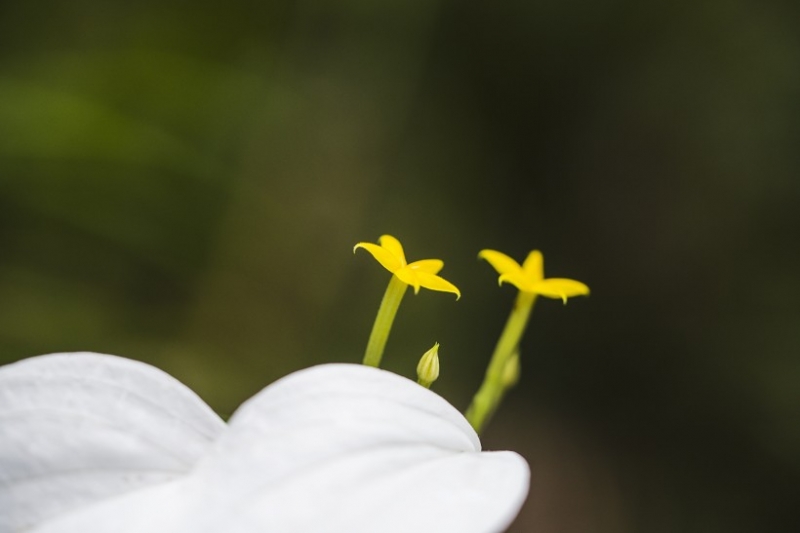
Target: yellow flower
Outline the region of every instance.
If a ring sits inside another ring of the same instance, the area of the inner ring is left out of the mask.
[[[510,257],[498,251],[485,249],[479,253],[479,257],[488,261],[500,275],[498,280],[499,284],[507,282],[515,286],[521,291],[544,296],[549,298],[560,299],[566,304],[568,297],[588,295],[590,291],[588,286],[581,282],[575,280],[563,278],[544,278],[543,261],[542,253],[537,250],[531,251],[525,260],[522,266]]]
[[[413,287],[416,295],[422,287],[432,290],[453,293],[460,299],[460,292],[458,288],[449,282],[437,275],[444,265],[443,261],[436,259],[426,259],[407,263],[401,243],[391,235],[384,235],[379,238],[379,245],[371,243],[361,242],[355,245],[354,252],[359,248],[363,248],[368,252],[385,268],[404,283]]]

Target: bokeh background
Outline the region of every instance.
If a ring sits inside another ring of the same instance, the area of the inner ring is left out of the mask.
[[[55,351],[89,350],[123,355],[156,364],[186,382],[223,415],[275,378],[316,363],[359,360],[389,275],[364,253],[352,255],[352,245],[391,232],[403,241],[410,259],[440,257],[447,263],[442,274],[462,288],[463,299],[425,291],[404,301],[384,358],[388,368],[412,377],[418,356],[439,340],[443,373],[435,388],[459,408],[468,405],[514,298],[513,287],[497,288],[495,273],[475,256],[481,248],[497,248],[521,260],[533,247],[544,251],[548,275],[581,279],[593,288],[590,299],[539,302],[522,346],[522,380],[484,435],[485,448],[519,450],[531,463],[533,490],[512,532],[800,532],[800,5],[796,1],[716,0],[658,2],[565,0],[322,2],[253,1],[31,2],[0,2],[0,363]]]

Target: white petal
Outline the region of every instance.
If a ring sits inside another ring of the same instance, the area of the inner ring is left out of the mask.
[[[162,371],[143,363],[113,356],[88,353],[43,355],[0,367],[0,533],[23,531],[58,515],[124,492],[172,479],[189,471],[225,427],[224,422],[188,388]]]
[[[277,485],[256,491],[233,508],[233,526],[227,530],[239,533],[280,532],[291,533],[309,533],[319,531],[335,533],[492,533],[504,531],[517,513],[527,492],[528,482],[527,463],[513,452],[455,453],[428,446],[384,446],[378,449],[357,452],[358,456],[344,455],[327,461],[310,472],[301,472]]]
[[[40,529],[36,533],[137,532],[160,533],[491,533],[503,531],[519,510],[528,488],[528,468],[523,458],[511,452],[479,453],[479,439],[461,414],[439,396],[409,380],[381,370],[358,365],[325,365],[298,372],[273,384],[245,404],[232,418],[230,428],[214,445],[210,454],[186,479],[135,493],[71,516]]]

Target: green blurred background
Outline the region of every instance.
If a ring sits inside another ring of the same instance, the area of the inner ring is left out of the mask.
[[[223,415],[275,378],[316,363],[359,360],[389,275],[364,253],[353,256],[352,245],[389,232],[402,240],[410,259],[443,258],[444,276],[462,288],[463,299],[427,291],[405,299],[387,349],[386,366],[411,377],[419,356],[437,340],[442,344],[439,392],[462,409],[476,388],[515,294],[511,287],[497,288],[494,271],[475,257],[481,248],[496,248],[520,259],[532,248],[544,250],[547,275],[580,279],[593,289],[589,299],[539,302],[522,346],[523,377],[483,438],[486,449],[516,449],[528,458],[533,472],[531,497],[511,532],[800,532],[800,57],[800,3],[750,0],[672,1],[398,1],[368,2],[144,1],[131,5],[90,0],[0,2],[0,363],[55,351],[89,350],[123,355],[156,364],[186,382]]]

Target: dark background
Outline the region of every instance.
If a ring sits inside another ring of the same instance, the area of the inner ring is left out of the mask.
[[[0,2],[0,362],[56,351],[87,350],[123,355],[156,364],[188,384],[224,415],[272,380],[299,368],[328,361],[359,361],[389,273],[352,245],[389,232],[402,240],[410,260],[437,256],[447,263],[442,275],[462,288],[463,299],[427,291],[405,298],[387,349],[386,367],[411,377],[419,355],[439,340],[443,375],[434,388],[461,409],[469,403],[514,297],[513,287],[496,288],[496,274],[476,257],[481,248],[497,248],[520,260],[533,248],[544,250],[547,275],[584,280],[593,290],[589,299],[539,301],[522,347],[522,379],[483,438],[486,449],[515,449],[527,457],[533,472],[531,496],[512,532],[792,532],[800,530],[800,178],[800,3],[750,0],[643,2],[629,0],[256,2],[152,1],[129,5],[91,0],[28,2]]]

